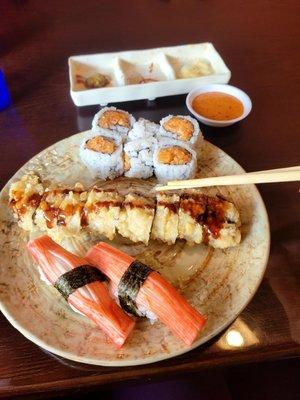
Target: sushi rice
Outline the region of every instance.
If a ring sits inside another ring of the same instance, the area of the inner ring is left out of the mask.
[[[133,128],[129,131],[128,136],[128,141],[130,141],[143,138],[151,138],[156,137],[159,132],[160,126],[157,124],[146,119],[142,118],[141,118],[133,124]]]
[[[156,139],[152,138],[146,139],[139,139],[129,142],[124,145],[124,156],[129,164],[129,168],[130,169],[126,170],[126,160],[124,163],[125,176],[131,178],[138,178],[147,179],[153,175],[153,155],[154,147],[157,143]]]

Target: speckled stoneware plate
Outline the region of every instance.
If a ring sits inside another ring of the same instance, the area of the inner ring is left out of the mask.
[[[208,193],[218,193],[234,202],[240,211],[242,223],[242,241],[239,246],[225,250],[217,250],[201,245],[190,247],[180,240],[173,247],[152,241],[149,245],[131,245],[119,239],[114,240],[113,244],[134,255],[151,266],[172,282],[194,306],[207,316],[208,321],[206,326],[192,348],[188,348],[172,335],[166,326],[159,323],[152,325],[144,319],[140,321],[122,349],[118,350],[109,342],[101,331],[86,318],[72,311],[65,301],[53,287],[47,285],[40,280],[36,266],[25,249],[28,236],[14,221],[8,206],[8,192],[11,181],[17,180],[26,172],[32,170],[39,174],[41,178],[69,187],[79,181],[88,187],[94,182],[91,175],[78,159],[78,144],[87,132],[82,132],[59,142],[39,154],[22,167],[2,190],[0,197],[0,250],[1,254],[0,287],[1,310],[14,327],[30,340],[45,349],[60,356],[79,362],[110,366],[126,366],[150,363],[176,356],[191,350],[215,336],[233,321],[249,302],[255,293],[263,276],[268,258],[270,241],[268,219],[264,204],[254,185],[211,188]],[[208,142],[204,142],[203,150],[199,161],[198,176],[229,175],[243,172],[242,168],[231,158],[222,151]],[[87,235],[65,241],[64,246],[79,254],[84,254],[86,250],[95,240]],[[119,179],[108,183],[120,189],[132,187],[143,191],[153,185],[155,181],[143,181]]]

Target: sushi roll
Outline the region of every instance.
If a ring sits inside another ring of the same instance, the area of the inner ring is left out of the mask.
[[[106,236],[110,241],[115,237],[117,223],[119,218],[120,210],[124,197],[114,190],[102,190],[94,187],[89,193],[84,209],[85,226],[89,228],[94,233]]]
[[[128,133],[132,128],[135,122],[135,118],[130,114],[126,111],[120,110],[114,107],[104,107],[97,113],[95,115],[92,122],[92,132],[99,133],[103,132],[103,129],[116,133],[119,133],[125,141],[125,139]]]
[[[137,194],[131,193],[126,195],[120,212],[119,217],[117,228],[119,233],[124,237],[129,239],[134,242],[142,242],[147,245],[149,240],[155,209],[155,204],[153,200],[139,195]]]
[[[202,315],[185,300],[183,296],[177,292],[175,288],[158,273],[154,271],[146,265],[139,262],[133,258],[117,249],[105,243],[100,242],[89,250],[86,256],[91,263],[96,266],[109,278],[114,289],[117,289],[117,294],[121,307],[128,313],[139,316],[147,316],[152,322],[156,318],[169,327],[171,331],[187,345],[190,346],[196,339],[199,333],[205,324],[206,318]]]
[[[97,268],[89,264],[88,260],[77,256],[64,249],[47,236],[42,236],[28,242],[27,247],[37,264],[42,278],[49,284],[53,285],[65,299],[70,307],[75,311],[85,316],[95,323],[110,339],[118,348],[122,346],[132,330],[134,326],[134,320],[121,310],[121,309],[111,297],[106,286],[103,282],[107,278]]]
[[[159,181],[178,180],[193,178],[195,176],[197,165],[197,159],[196,152],[188,145],[180,141],[168,139],[159,141],[154,151],[153,161],[155,174]]]
[[[203,139],[202,134],[200,130],[198,122],[193,117],[187,116],[178,115],[176,116],[170,115],[160,120],[160,128],[159,135],[162,137],[166,137],[171,138],[182,141],[189,144],[192,147],[196,147],[200,145]]]
[[[40,202],[44,192],[44,188],[38,176],[30,173],[23,176],[20,180],[13,183],[12,184],[9,191],[9,204],[18,223],[21,228],[27,231],[31,231],[34,227],[34,223],[33,219],[37,208]]]
[[[206,207],[206,198],[201,195],[197,196],[196,194],[182,194],[180,201],[179,213],[178,228],[178,237],[186,240],[190,244],[198,244],[202,242],[203,238],[203,227],[201,223],[201,216],[205,215]]]
[[[147,179],[153,175],[153,151],[156,141],[153,137],[148,139],[139,139],[129,142],[124,145],[124,176],[131,178],[138,178]]]
[[[179,211],[179,225],[178,223],[179,238],[185,239],[189,244],[202,243],[209,245],[215,248],[226,248],[234,246],[240,243],[241,235],[239,227],[241,225],[238,211],[232,203],[220,197],[210,197],[196,191],[192,191],[181,195]]]
[[[157,196],[156,211],[153,223],[151,234],[152,239],[158,239],[169,244],[173,244],[176,240],[178,235],[178,222],[179,218],[178,214],[180,197],[176,194],[171,194],[159,193]]]
[[[112,179],[123,174],[122,141],[121,137],[117,134],[111,135],[105,135],[97,135],[83,140],[80,147],[80,157],[82,161],[94,175],[101,179]]]
[[[141,118],[133,124],[133,128],[129,131],[128,136],[128,141],[139,139],[146,139],[156,137],[159,132],[160,126],[157,124],[146,119]]]
[[[82,220],[83,210],[87,197],[88,192],[78,189],[56,189],[52,190],[46,190],[35,213],[34,221],[41,231],[46,231],[53,238],[57,240],[62,240],[66,236],[72,236],[80,233],[82,226]]]

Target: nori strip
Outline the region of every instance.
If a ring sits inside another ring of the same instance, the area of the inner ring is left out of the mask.
[[[106,280],[105,276],[100,270],[93,266],[87,265],[81,265],[65,273],[59,277],[55,283],[54,287],[60,292],[63,297],[67,300],[70,295],[76,290],[90,283],[97,281],[101,282]]]
[[[118,296],[121,307],[127,312],[132,315],[136,316],[140,316],[136,302],[136,298],[141,287],[150,273],[153,271],[150,267],[138,261],[133,261],[123,275],[118,285]]]

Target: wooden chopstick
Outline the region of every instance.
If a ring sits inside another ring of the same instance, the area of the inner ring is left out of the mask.
[[[261,171],[254,172],[237,175],[222,176],[178,181],[173,181],[167,182],[167,185],[163,186],[158,186],[154,189],[157,191],[161,191],[181,189],[196,188],[215,186],[238,185],[265,183],[279,182],[300,181],[300,166],[296,166],[294,167],[289,167],[280,169]]]

